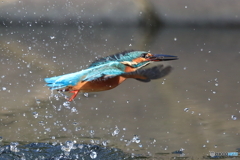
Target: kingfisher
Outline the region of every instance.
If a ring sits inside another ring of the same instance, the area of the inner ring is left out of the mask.
[[[130,50],[131,51],[126,51],[105,57],[97,59],[86,69],[76,72],[62,75],[48,78],[45,78],[46,86],[50,87],[51,90],[55,90],[63,92],[69,92],[74,94],[67,101],[72,101],[76,97],[79,92],[95,92],[109,90],[115,88],[123,82],[128,78],[132,78],[142,82],[149,82],[152,80],[161,78],[169,74],[172,70],[171,66],[164,67],[162,64],[155,66],[151,68],[144,69],[142,68],[146,66],[153,62],[175,60],[179,58],[177,56],[158,54],[152,54],[148,52],[144,51],[140,51]]]

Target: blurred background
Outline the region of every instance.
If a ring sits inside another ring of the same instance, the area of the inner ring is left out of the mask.
[[[183,0],[179,1],[167,0],[58,0],[54,1],[44,0],[1,0],[0,5],[0,127],[0,155],[27,152],[16,148],[18,142],[22,145],[37,142],[42,142],[57,145],[66,146],[60,148],[67,158],[74,158],[66,154],[66,147],[70,148],[69,152],[77,148],[70,147],[69,143],[98,145],[96,146],[119,149],[127,155],[116,154],[110,159],[134,158],[152,159],[179,158],[209,158],[209,151],[222,152],[236,152],[240,149],[239,96],[240,76],[239,72],[240,64],[240,19],[240,1],[236,0]],[[135,80],[128,80],[113,90],[95,93],[81,93],[74,102],[66,105],[64,96],[56,92],[51,92],[44,84],[44,78],[78,71],[87,68],[89,64],[97,58],[117,53],[129,49],[141,50],[178,56],[180,60],[168,62],[163,64],[173,66],[174,70],[167,77],[147,83],[142,83]],[[93,159],[102,159],[99,150],[90,148],[88,152],[75,156]],[[44,155],[46,159],[50,153]],[[21,159],[25,157],[20,154]]]

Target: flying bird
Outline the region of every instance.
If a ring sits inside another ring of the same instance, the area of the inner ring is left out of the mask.
[[[115,88],[128,78],[133,78],[139,81],[144,82],[149,82],[154,79],[158,79],[163,77],[167,75],[171,72],[172,68],[171,66],[164,67],[162,64],[155,66],[151,68],[144,69],[142,68],[153,62],[175,60],[179,58],[177,56],[157,54],[152,54],[148,52],[144,51],[136,51],[132,50],[130,51],[126,51],[105,57],[99,59],[95,61],[86,69],[76,72],[58,76],[44,79],[47,84],[46,84],[51,90],[66,91],[74,94],[67,101],[72,101],[76,97],[79,92],[94,92],[103,91]]]

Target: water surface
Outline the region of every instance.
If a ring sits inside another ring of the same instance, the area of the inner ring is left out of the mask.
[[[166,28],[153,33],[147,30],[136,28],[88,28],[66,27],[49,27],[43,28],[38,27],[20,28],[2,28],[0,35],[1,60],[0,69],[0,134],[3,138],[3,143],[8,144],[15,141],[27,143],[34,142],[56,142],[75,141],[81,143],[101,144],[106,142],[107,146],[119,148],[126,152],[156,157],[160,157],[164,154],[179,150],[184,150],[184,156],[193,157],[200,157],[208,155],[209,151],[222,152],[232,152],[239,148],[240,136],[239,110],[240,82],[239,70],[240,66],[240,45],[239,30],[221,29],[175,28]],[[108,91],[84,94],[80,94],[70,105],[66,105],[64,97],[56,92],[52,92],[44,85],[43,78],[78,71],[87,67],[96,57],[109,55],[128,49],[149,50],[153,53],[161,53],[179,56],[179,60],[163,63],[174,67],[172,73],[163,79],[155,80],[149,83],[144,83],[131,79],[126,81],[118,87]]]

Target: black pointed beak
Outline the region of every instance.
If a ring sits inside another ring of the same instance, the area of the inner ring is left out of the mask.
[[[150,61],[165,61],[176,60],[179,58],[176,56],[169,55],[157,54],[153,54],[153,55],[150,59]]]

